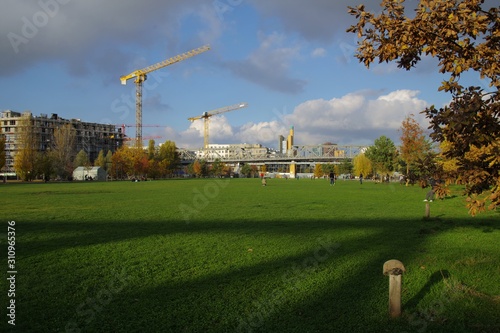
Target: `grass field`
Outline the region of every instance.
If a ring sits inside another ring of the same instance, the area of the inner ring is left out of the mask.
[[[431,219],[423,219],[425,190],[417,187],[340,180],[334,187],[325,180],[294,180],[270,179],[266,188],[256,179],[200,179],[141,182],[103,182],[28,184],[1,184],[0,191],[2,224],[0,235],[4,276],[1,283],[2,332],[350,332],[500,332],[500,213],[491,212],[474,217],[468,215],[459,188],[448,199],[431,202]],[[383,262],[399,258],[405,265],[402,296],[403,314],[398,320],[388,318],[388,278],[382,274]],[[8,221],[15,221],[15,297],[8,297],[7,236]],[[10,325],[4,312],[13,298],[15,302],[15,326]]]

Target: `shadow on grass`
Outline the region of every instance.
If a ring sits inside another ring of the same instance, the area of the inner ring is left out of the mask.
[[[432,274],[427,283],[423,286],[419,292],[404,304],[404,308],[408,308],[412,309],[416,307],[419,303],[430,291],[432,287],[446,279],[450,278],[450,274],[448,270],[441,270]]]
[[[431,225],[418,219],[408,221],[372,219],[354,221],[342,220],[331,221],[316,220],[288,223],[284,221],[200,221],[187,224],[183,221],[75,223],[28,223],[23,226],[19,246],[20,261],[35,265],[37,271],[28,276],[28,266],[18,288],[24,307],[19,309],[17,329],[40,332],[66,331],[99,332],[399,332],[415,329],[407,319],[390,320],[387,313],[387,279],[382,273],[382,264],[389,259],[398,259],[407,265],[406,279],[413,278],[417,281],[423,277],[414,263],[429,236],[458,227],[470,227],[469,222],[457,220]],[[431,289],[452,273],[445,270],[434,273],[422,286],[409,290],[412,295],[404,307],[415,308]],[[461,323],[442,322],[433,332],[474,332],[474,312]],[[155,246],[147,248],[149,253],[142,253],[141,245],[152,237],[158,238]],[[500,227],[493,219],[484,221],[494,233]],[[123,242],[131,252],[121,254]],[[74,258],[67,251],[78,251]],[[50,232],[46,239],[41,238],[44,232]],[[227,264],[214,265],[219,259]],[[129,253],[135,253],[135,259],[129,259]],[[48,271],[39,270],[45,266],[51,266]],[[431,232],[419,232],[430,227]],[[44,262],[55,258],[58,262]],[[228,254],[228,248],[236,252]],[[281,244],[277,239],[288,241]]]

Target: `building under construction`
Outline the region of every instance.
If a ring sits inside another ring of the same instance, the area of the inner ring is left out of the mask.
[[[47,115],[33,116],[31,112],[25,112],[21,113],[8,110],[0,112],[0,135],[4,136],[6,140],[5,147],[6,156],[5,171],[10,172],[14,172],[14,158],[18,150],[21,149],[19,139],[22,124],[26,118],[30,119],[30,126],[32,126],[39,152],[49,150],[54,140],[54,130],[66,124],[71,124],[75,131],[75,143],[74,150],[77,152],[84,150],[91,161],[95,160],[102,149],[105,153],[109,151],[115,152],[117,148],[123,144],[123,135],[120,127],[114,126],[116,125],[84,122],[79,119],[65,119],[60,117],[56,114]]]

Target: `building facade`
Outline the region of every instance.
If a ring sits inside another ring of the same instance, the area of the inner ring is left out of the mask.
[[[43,152],[51,148],[54,137],[54,130],[66,124],[71,124],[75,130],[75,153],[84,150],[91,161],[95,160],[102,149],[106,153],[109,151],[115,152],[123,143],[124,138],[121,129],[115,125],[107,124],[84,122],[79,119],[65,119],[60,117],[56,114],[47,115],[33,116],[31,112],[23,112],[23,113],[7,110],[0,113],[0,135],[4,136],[6,140],[5,146],[6,160],[4,171],[9,172],[14,172],[14,159],[17,151],[21,149],[19,140],[19,136],[21,132],[22,120],[27,116],[30,120],[30,124],[33,128],[38,147],[38,151]]]

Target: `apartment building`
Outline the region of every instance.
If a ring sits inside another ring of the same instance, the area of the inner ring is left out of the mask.
[[[6,152],[6,163],[4,169],[7,172],[13,172],[14,158],[19,148],[19,136],[22,117],[29,117],[35,133],[39,151],[43,152],[50,148],[54,137],[54,130],[61,126],[71,124],[75,130],[76,137],[75,142],[75,151],[77,152],[83,149],[92,161],[96,159],[100,150],[106,152],[110,150],[113,152],[123,144],[124,137],[121,128],[114,125],[96,123],[84,122],[79,119],[65,119],[60,117],[56,114],[47,115],[33,116],[31,112],[15,112],[11,110],[0,111],[0,135],[5,136],[6,140],[5,150]]]

